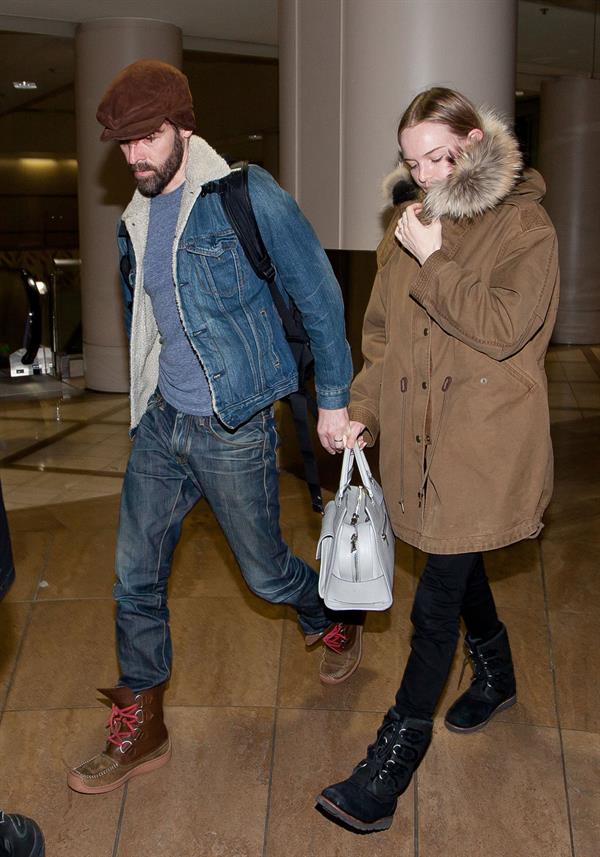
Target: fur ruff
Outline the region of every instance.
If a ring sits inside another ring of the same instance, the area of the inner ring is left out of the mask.
[[[423,207],[423,219],[430,220],[446,216],[453,220],[474,217],[493,208],[510,194],[520,177],[522,170],[522,159],[516,138],[505,121],[495,112],[486,107],[478,110],[483,134],[482,140],[469,143],[458,155],[454,169],[448,178],[438,183],[424,194],[414,182],[406,165],[401,161],[397,167],[384,181],[383,186],[387,198],[392,197],[393,204],[397,205],[409,199],[422,201]]]

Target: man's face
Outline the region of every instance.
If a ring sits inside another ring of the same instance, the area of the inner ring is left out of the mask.
[[[172,190],[181,183],[174,180],[182,170],[185,151],[184,139],[191,133],[177,128],[166,121],[155,132],[141,139],[121,141],[120,147],[135,178],[138,189],[143,196],[150,197]]]

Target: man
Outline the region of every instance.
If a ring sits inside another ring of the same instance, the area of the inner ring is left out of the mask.
[[[103,98],[96,116],[104,127],[101,139],[118,141],[138,185],[118,230],[131,345],[131,414],[135,439],[123,485],[116,564],[117,640],[121,674],[118,687],[103,691],[112,704],[106,750],[69,773],[68,783],[76,792],[103,793],[119,787],[132,776],[161,767],[170,757],[170,742],[163,718],[162,698],[172,665],[166,592],[172,557],[183,518],[202,496],[207,500],[227,538],[250,590],[266,600],[295,607],[308,646],[322,640],[325,645],[320,674],[325,683],[343,682],[357,667],[361,656],[361,627],[337,622],[318,597],[316,573],[288,549],[280,533],[273,402],[297,389],[297,370],[266,284],[254,274],[226,217],[217,193],[201,194],[204,186],[229,174],[230,167],[204,140],[193,134],[195,119],[187,78],[174,67],[151,59],[131,64],[116,77]],[[331,454],[341,450],[348,421],[346,408],[351,372],[349,348],[345,338],[341,294],[323,250],[295,203],[264,170],[251,166],[248,185],[261,234],[278,272],[278,286],[295,300],[312,343],[319,414],[318,433],[322,444]]]

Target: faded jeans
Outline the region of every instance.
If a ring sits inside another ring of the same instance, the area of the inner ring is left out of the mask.
[[[176,411],[157,391],[151,398],[136,433],[125,476],[121,500],[114,594],[117,605],[117,643],[121,674],[120,682],[135,692],[158,685],[170,677],[172,656],[167,591],[173,552],[178,541],[184,517],[200,498],[205,498],[223,530],[250,590],[268,602],[288,604],[297,610],[300,626],[305,633],[322,632],[333,622],[318,594],[318,576],[312,568],[292,553],[282,538],[279,523],[278,476],[275,457],[277,436],[271,408],[263,410],[233,432],[224,428],[215,417],[196,417]]]

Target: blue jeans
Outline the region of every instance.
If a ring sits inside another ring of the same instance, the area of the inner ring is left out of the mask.
[[[121,673],[120,683],[136,692],[160,684],[170,677],[172,655],[166,592],[173,552],[179,538],[184,516],[204,496],[223,530],[249,588],[266,601],[291,605],[298,611],[299,622],[305,634],[324,631],[332,622],[318,594],[318,577],[314,570],[291,552],[283,540],[279,525],[278,476],[275,457],[277,436],[271,408],[263,410],[233,432],[224,428],[215,417],[197,417],[178,412],[156,392],[151,398],[136,433],[125,476],[121,499],[114,596],[117,603],[117,643]]]

